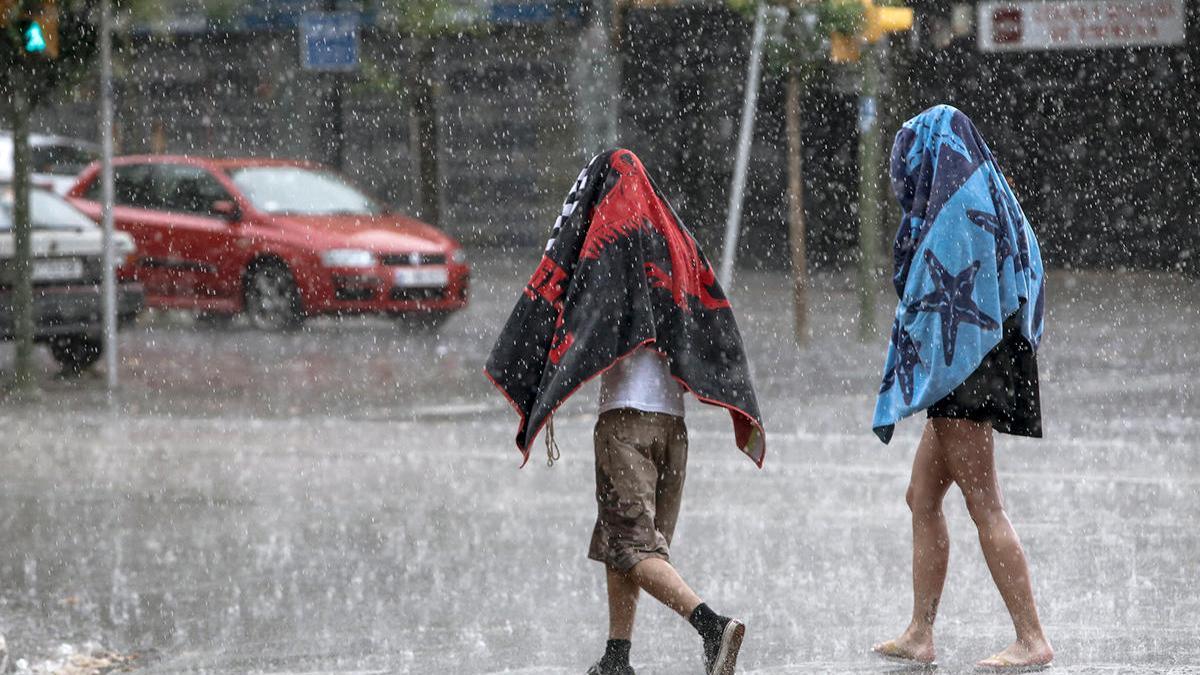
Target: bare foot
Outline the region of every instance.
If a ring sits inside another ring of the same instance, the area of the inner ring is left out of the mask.
[[[935,659],[935,651],[931,635],[923,638],[913,636],[910,631],[907,631],[898,638],[874,645],[872,651],[881,656],[889,659],[922,664],[932,664]]]
[[[982,669],[1001,672],[1029,672],[1042,669],[1050,665],[1053,660],[1054,653],[1050,643],[1043,638],[1036,641],[1026,641],[1018,640],[1001,652],[978,662],[977,666]]]

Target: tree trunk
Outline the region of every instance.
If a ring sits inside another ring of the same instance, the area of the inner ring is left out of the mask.
[[[878,266],[881,244],[880,225],[881,207],[880,203],[881,151],[877,110],[880,73],[880,56],[878,46],[865,45],[862,51],[863,82],[859,110],[859,142],[858,146],[859,180],[858,213],[860,223],[858,284],[860,296],[859,321],[859,335],[863,342],[874,336]]]
[[[435,226],[440,222],[440,169],[438,161],[438,130],[432,68],[434,53],[432,40],[417,40],[414,49],[413,68],[409,89],[410,127],[410,143],[415,143],[414,153],[416,157],[416,192],[420,218]]]
[[[343,171],[345,163],[345,130],[343,107],[345,80],[343,73],[333,73],[330,77],[331,83],[328,100],[331,130],[329,160],[333,167],[339,171]]]
[[[794,312],[794,337],[797,345],[803,345],[808,339],[808,298],[809,277],[807,263],[806,228],[804,209],[803,178],[803,144],[800,115],[803,83],[796,68],[790,67],[787,74],[786,87],[787,185],[789,237],[791,246],[791,258],[793,278]]]
[[[32,285],[31,216],[29,198],[31,168],[28,142],[30,109],[25,84],[29,74],[19,65],[10,71],[8,81],[11,87],[11,121],[13,140],[13,179],[14,201],[12,234],[14,242],[14,254],[11,265],[14,277],[13,292],[13,313],[15,348],[15,387],[18,394],[30,393],[34,389],[33,366],[34,327]]]
[[[338,72],[329,74],[330,88],[327,100],[329,110],[330,128],[331,133],[328,148],[329,163],[339,172],[344,170],[345,138],[343,103],[345,84],[345,74]],[[338,11],[338,0],[326,0],[324,10],[331,13]]]

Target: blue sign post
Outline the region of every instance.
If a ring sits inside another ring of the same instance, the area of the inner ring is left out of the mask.
[[[302,67],[307,70],[333,72],[344,72],[357,70],[359,66],[359,31],[360,17],[357,12],[327,12],[325,13],[306,13],[300,19],[300,46]]]

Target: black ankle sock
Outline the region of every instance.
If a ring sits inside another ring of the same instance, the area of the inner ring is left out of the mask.
[[[705,603],[701,603],[693,611],[689,618],[691,624],[705,641],[718,639],[728,620],[712,610]]]
[[[605,665],[622,666],[628,665],[631,646],[631,640],[609,639],[606,645],[606,650],[604,655],[601,660]]]

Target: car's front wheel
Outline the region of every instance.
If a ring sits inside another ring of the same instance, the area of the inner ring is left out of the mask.
[[[60,366],[64,374],[71,375],[77,375],[95,364],[103,354],[104,342],[99,338],[83,334],[57,336],[51,339],[49,345],[52,356]]]
[[[259,330],[270,331],[283,331],[298,329],[303,321],[302,307],[298,290],[291,272],[282,263],[266,263],[257,266],[251,270],[247,276],[245,289],[246,313],[252,325]]]

